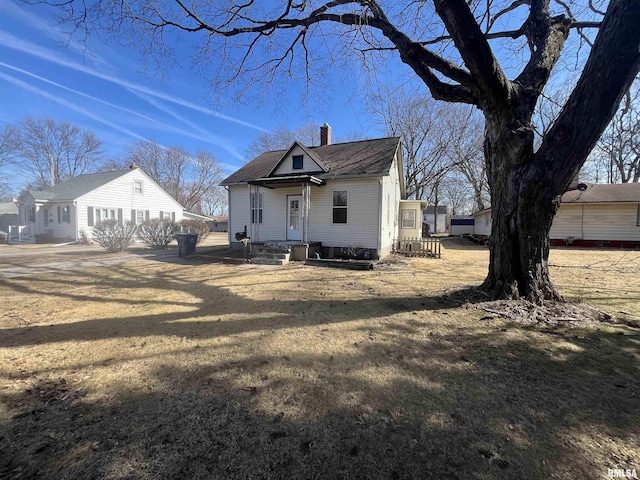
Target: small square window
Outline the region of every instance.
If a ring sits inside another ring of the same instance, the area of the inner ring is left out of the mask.
[[[292,168],[295,169],[303,169],[303,156],[301,155],[295,155],[291,158],[293,158],[293,163]]]

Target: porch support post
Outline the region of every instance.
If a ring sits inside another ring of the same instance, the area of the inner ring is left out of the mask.
[[[248,187],[248,194],[249,198],[248,201],[249,213],[248,220],[249,218],[248,235],[249,237],[253,237],[253,233],[252,212],[252,186],[249,182]]]
[[[303,205],[303,222],[302,243],[309,243],[309,235],[308,231],[309,227],[310,196],[310,185],[307,181],[307,183],[303,183],[303,197],[302,201]]]

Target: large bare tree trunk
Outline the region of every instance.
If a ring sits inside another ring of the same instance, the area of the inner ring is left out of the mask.
[[[490,265],[488,274],[483,286],[497,298],[526,298],[539,304],[546,300],[562,300],[551,280],[548,272],[549,232],[557,204],[548,192],[554,189],[547,185],[542,188],[544,173],[530,161],[533,155],[533,131],[526,127],[528,114],[523,111],[523,118],[519,125],[513,125],[515,108],[509,108],[509,116],[486,116],[485,156],[487,161],[492,201],[492,231],[490,243]]]

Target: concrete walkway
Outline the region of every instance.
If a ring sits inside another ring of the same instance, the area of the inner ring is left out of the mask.
[[[178,251],[176,245],[171,245],[165,250],[152,250],[143,247],[135,246],[122,253],[115,254],[106,252],[102,247],[95,245],[72,245],[55,246],[49,245],[0,245],[0,279],[5,279],[34,276],[78,269],[94,268],[138,261],[182,261],[178,256]],[[197,247],[197,253],[226,245],[227,237],[219,235],[212,235]]]

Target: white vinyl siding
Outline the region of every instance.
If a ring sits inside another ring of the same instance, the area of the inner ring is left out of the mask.
[[[125,222],[132,220],[131,215],[133,211],[149,211],[149,218],[160,218],[160,212],[170,213],[178,221],[182,220],[182,207],[166,192],[139,169],[135,169],[82,196],[77,199],[78,219],[78,231],[83,230],[88,236],[92,236],[92,228],[88,223],[89,206],[94,209],[94,225],[98,221],[95,212],[99,208],[103,213],[106,209],[111,219],[111,211],[115,211],[115,219]],[[136,187],[136,182],[141,182],[143,194],[135,193]]]
[[[621,203],[615,204],[605,204],[561,205],[559,210],[553,222],[549,238],[556,239],[565,239],[569,237],[587,240],[640,241],[640,229],[637,225],[638,221],[638,205],[630,203],[626,204]]]
[[[381,193],[381,225],[379,255],[383,257],[390,253],[392,249],[393,241],[398,235],[398,212],[401,195],[400,188],[400,181],[398,171],[398,161],[396,157],[392,163],[390,170],[389,175],[382,178]]]
[[[377,249],[380,232],[379,228],[380,200],[380,187],[378,178],[366,178],[368,179],[339,180],[329,181],[325,187],[311,188],[311,206],[309,228],[309,238],[313,241],[321,241],[325,246],[344,247],[356,246],[362,248]],[[349,191],[348,206],[348,224],[333,224],[333,191],[344,190]]]
[[[474,235],[483,236],[490,236],[491,232],[491,212],[489,211],[478,215],[474,216],[475,220],[474,227]]]
[[[229,187],[229,211],[228,226],[230,242],[236,242],[235,237],[235,233],[242,232],[245,226],[251,237],[250,211],[249,188],[245,183],[241,185],[234,185]]]
[[[55,238],[61,239],[76,240],[76,225],[75,221],[76,215],[76,208],[68,202],[65,203],[51,204],[46,207],[49,208],[49,221],[46,230],[50,230]],[[43,207],[39,207],[39,210],[43,211]]]
[[[397,240],[410,239],[422,238],[422,225],[421,218],[422,206],[420,201],[414,200],[402,200],[399,202],[400,218],[400,227]]]

